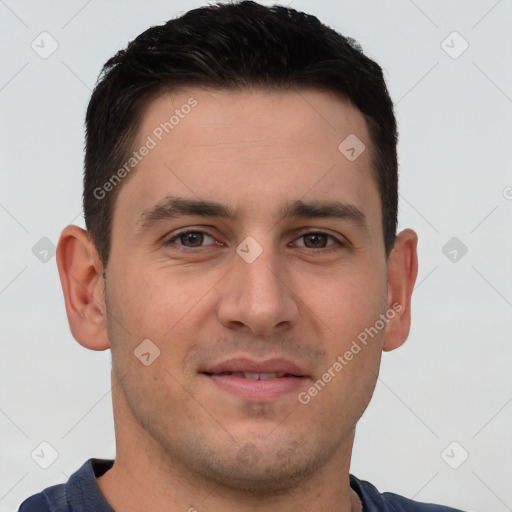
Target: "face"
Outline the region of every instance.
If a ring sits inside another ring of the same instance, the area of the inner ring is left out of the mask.
[[[138,442],[185,470],[236,488],[257,492],[289,488],[341,454],[370,399],[377,376],[385,330],[378,321],[390,306],[387,299],[387,269],[382,230],[381,205],[371,166],[370,140],[362,114],[348,103],[326,92],[210,91],[191,88],[155,99],[146,110],[136,146],[149,149],[123,184],[116,202],[106,283],[109,337],[115,374],[120,378],[115,405],[127,431],[137,432]],[[361,146],[341,152],[338,146],[352,133],[367,147],[355,160]],[[363,345],[364,331],[373,327],[372,334]]]

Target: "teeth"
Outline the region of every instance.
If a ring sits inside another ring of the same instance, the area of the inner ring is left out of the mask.
[[[259,375],[259,379],[261,380],[272,379],[276,378],[278,376],[277,373],[260,373]]]
[[[260,374],[256,373],[243,372],[242,374],[244,378],[251,380],[257,380],[260,378]]]
[[[243,372],[223,372],[218,375],[231,375],[235,377],[248,379],[249,380],[268,380],[277,378],[281,378],[287,376],[291,376],[290,374],[282,373],[283,372],[265,373]]]
[[[273,379],[277,377],[279,375],[276,373],[257,373],[243,372],[243,376],[247,379],[252,380],[264,380]]]

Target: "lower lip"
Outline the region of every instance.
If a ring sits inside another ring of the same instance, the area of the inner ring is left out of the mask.
[[[231,375],[214,375],[202,374],[217,386],[242,398],[249,400],[259,401],[264,400],[273,400],[285,395],[293,392],[298,393],[308,379],[305,377],[283,377],[271,379],[259,380],[243,378]]]

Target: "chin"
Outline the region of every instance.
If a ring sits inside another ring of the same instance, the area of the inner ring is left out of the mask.
[[[263,453],[252,443],[248,442],[244,446],[229,454],[225,451],[222,458],[216,457],[201,461],[201,473],[208,479],[225,488],[237,492],[242,492],[257,498],[268,498],[287,494],[304,481],[315,475],[318,471],[327,461],[329,457],[323,453],[309,454],[304,453],[304,447],[299,446],[276,449],[269,447],[268,453]],[[229,459],[227,455],[233,456]]]
[[[293,489],[313,475],[318,468],[317,464],[306,463],[299,467],[291,468],[277,468],[270,466],[263,467],[259,469],[255,468],[246,468],[242,471],[239,467],[236,471],[222,472],[220,473],[217,468],[215,481],[227,489],[260,498],[269,498],[287,494]]]

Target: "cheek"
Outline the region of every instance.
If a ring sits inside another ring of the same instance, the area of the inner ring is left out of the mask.
[[[124,275],[131,276],[120,283],[116,290],[116,298],[119,310],[119,315],[127,325],[131,338],[150,338],[157,344],[165,345],[171,340],[177,337],[185,339],[194,335],[194,326],[197,322],[197,317],[201,315],[208,296],[218,280],[213,274],[210,279],[206,274],[200,278],[185,269],[179,268],[152,268],[146,263],[140,265],[146,270],[137,273],[134,268],[126,269]]]
[[[304,286],[300,286],[303,291],[301,297],[322,322],[327,333],[335,337],[339,341],[348,337],[355,336],[362,330],[372,325],[384,311],[386,303],[387,291],[385,269],[377,269],[369,272],[370,265],[359,265],[358,268],[352,266],[321,277],[302,279]]]

